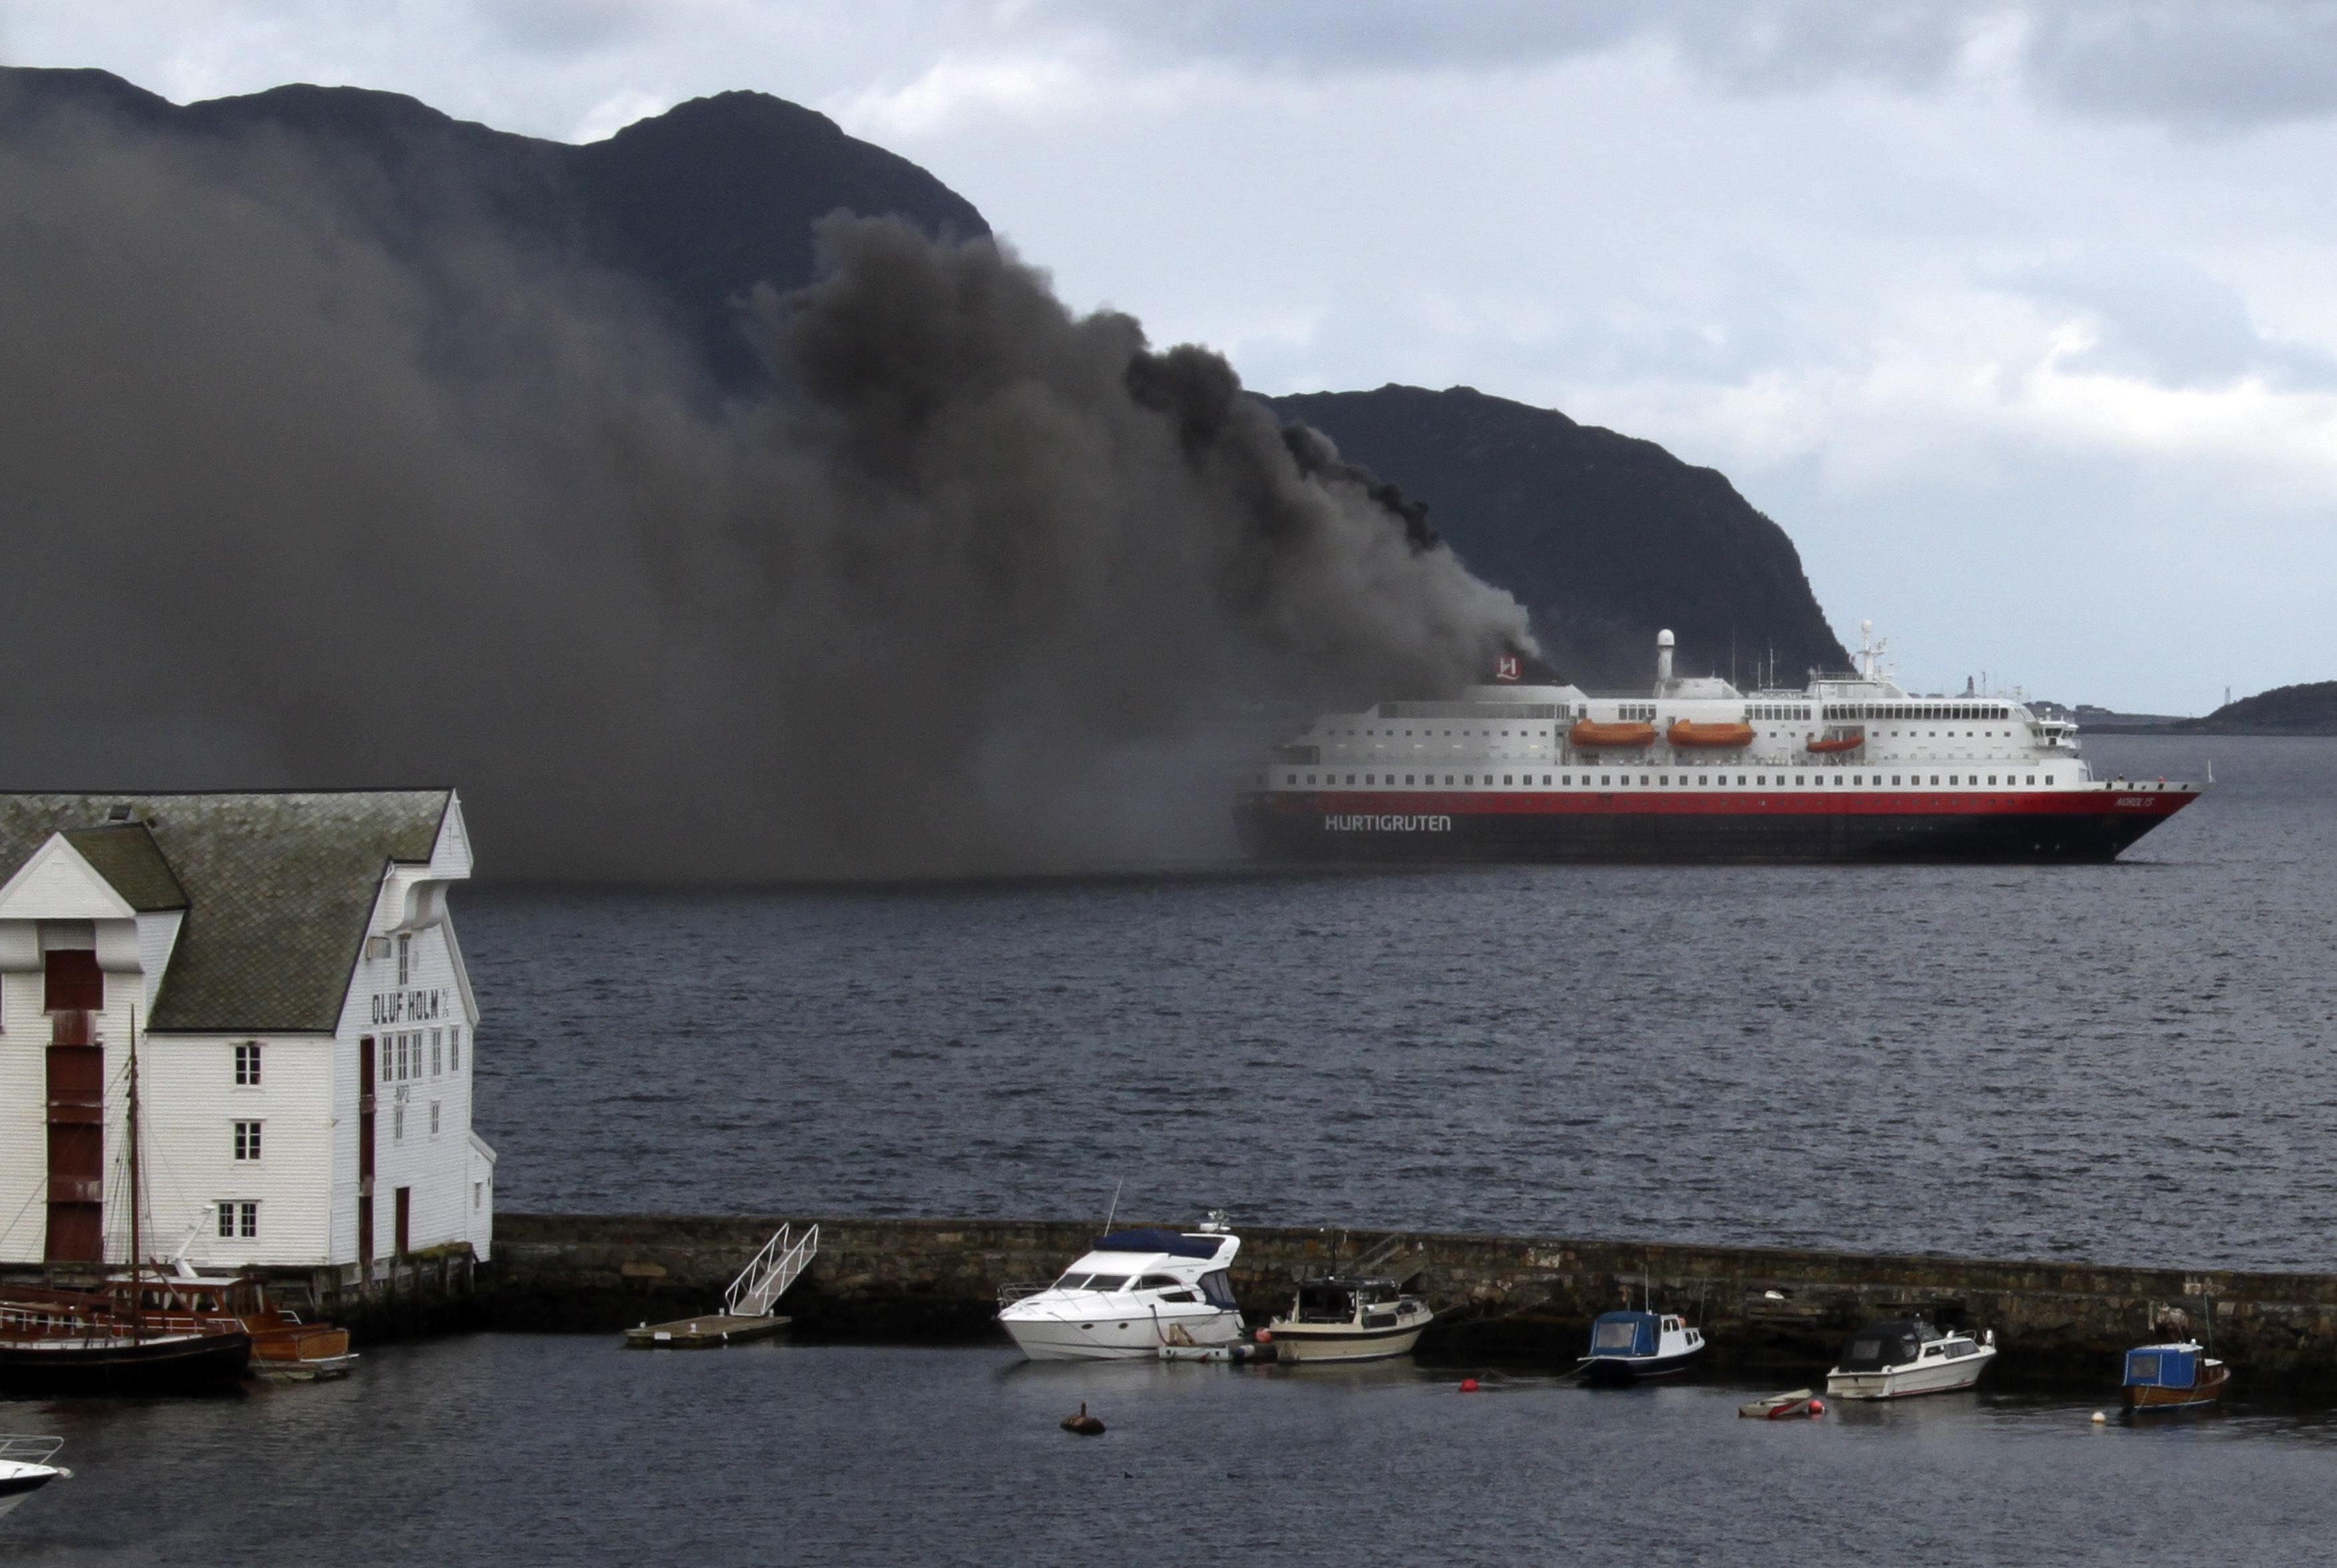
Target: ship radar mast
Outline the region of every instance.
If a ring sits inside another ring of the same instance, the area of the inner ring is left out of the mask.
[[[1889,643],[1887,638],[1878,639],[1873,637],[1873,622],[1870,618],[1862,620],[1862,643],[1859,670],[1862,677],[1868,681],[1876,681],[1882,678],[1881,673],[1882,657],[1888,653]]]

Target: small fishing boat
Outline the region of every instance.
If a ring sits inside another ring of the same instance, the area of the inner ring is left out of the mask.
[[[1241,1244],[1218,1216],[1193,1233],[1149,1228],[1108,1232],[1051,1283],[1002,1286],[998,1320],[1030,1359],[1158,1359],[1163,1349],[1202,1349],[1233,1346],[1242,1335],[1241,1313],[1230,1289],[1228,1269]]]
[[[1579,1359],[1578,1371],[1592,1381],[1622,1382],[1678,1371],[1706,1348],[1702,1333],[1676,1315],[1645,1311],[1617,1310],[1602,1314],[1593,1321],[1589,1355]]]
[[[1878,1400],[1971,1388],[1997,1354],[1992,1330],[1977,1339],[1966,1330],[1941,1329],[1919,1317],[1873,1321],[1858,1329],[1847,1339],[1837,1365],[1828,1371],[1827,1392],[1846,1399]]]
[[[1257,1338],[1275,1346],[1276,1360],[1301,1362],[1352,1362],[1393,1358],[1409,1353],[1435,1314],[1422,1299],[1402,1293],[1397,1281],[1389,1278],[1328,1275],[1301,1281],[1288,1314],[1274,1319]]]
[[[2205,1355],[2200,1343],[2185,1339],[2129,1349],[2125,1357],[2124,1387],[2127,1407],[2136,1413],[2200,1407],[2215,1403],[2222,1397],[2231,1375],[2226,1364]]]
[[[132,1300],[147,1314],[186,1316],[231,1324],[249,1334],[251,1341],[249,1370],[255,1376],[277,1380],[312,1381],[347,1376],[357,1356],[350,1349],[349,1330],[330,1323],[304,1321],[296,1311],[273,1305],[261,1281],[243,1276],[203,1276],[181,1264],[172,1271],[116,1275],[106,1282],[115,1315],[125,1315]]]
[[[1808,1388],[1771,1396],[1740,1405],[1737,1412],[1741,1418],[1780,1420],[1812,1417],[1824,1414],[1824,1402]]]
[[[0,1515],[6,1514],[36,1492],[54,1480],[70,1478],[72,1471],[48,1463],[63,1445],[64,1438],[55,1437],[0,1435]]]

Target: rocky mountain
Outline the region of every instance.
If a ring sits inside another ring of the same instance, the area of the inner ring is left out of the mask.
[[[1800,686],[1811,669],[1844,670],[1850,658],[1820,611],[1791,539],[1716,471],[1687,464],[1656,444],[1462,386],[1439,391],[1392,385],[1369,392],[1309,394],[1271,400],[1280,413],[1327,433],[1346,457],[1429,503],[1431,523],[1479,574],[1511,589],[1528,608],[1556,673],[1585,687],[1642,687],[1652,679],[1654,636],[1667,627],[1678,637],[1680,674],[1732,674],[1744,685],[1773,667],[1780,683]]]
[[[582,257],[629,279],[697,346],[719,386],[754,389],[762,372],[737,322],[737,302],[758,283],[787,290],[813,277],[813,222],[834,210],[904,216],[931,235],[964,238],[990,232],[973,205],[906,159],[848,136],[820,113],[761,93],[734,92],[693,101],[581,147],[509,133],[453,118],[403,94],[299,84],[181,106],[100,71],[0,69],[0,138],[22,137],[74,113],[200,143],[284,139],[362,200],[364,212],[392,239],[466,222],[497,222],[553,260]],[[1529,606],[1556,670],[1583,685],[1639,687],[1650,678],[1654,632],[1665,626],[1678,634],[1682,672],[1733,674],[1748,682],[1759,667],[1797,684],[1811,667],[1843,668],[1848,658],[1814,602],[1791,540],[1716,472],[1683,463],[1655,444],[1460,386],[1442,392],[1393,385],[1374,392],[1318,394],[1272,400],[1283,415],[1326,432],[1345,453],[1429,505],[1431,521],[1481,575],[1512,590]]]
[[[600,141],[578,146],[505,132],[453,118],[406,95],[352,88],[293,85],[180,106],[102,71],[0,68],[0,135],[27,134],[42,122],[76,112],[191,141],[283,137],[320,160],[344,185],[364,192],[368,213],[387,230],[492,218],[554,257],[582,255],[645,285],[650,297],[695,340],[720,381],[736,388],[757,379],[757,363],[736,326],[735,302],[759,282],[787,290],[813,278],[813,222],[835,210],[905,217],[929,234],[963,239],[990,232],[979,210],[915,163],[846,134],[823,114],[766,94],[737,91],[688,102]]]

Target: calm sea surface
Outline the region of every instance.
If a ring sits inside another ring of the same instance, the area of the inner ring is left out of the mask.
[[[2337,742],[2215,741],[2217,790],[2117,866],[2069,869],[1499,869],[1347,875],[1225,875],[951,889],[668,894],[465,891],[458,917],[483,1005],[480,1101],[506,1208],[1061,1216],[1099,1213],[1124,1178],[1123,1211],[1177,1219],[1223,1205],[1237,1218],[2337,1270],[2331,896],[2337,881]],[[481,1336],[369,1350],[347,1383],[181,1402],[0,1402],[0,1430],[62,1432],[78,1475],[0,1522],[0,1563],[895,1563],[1270,1555],[1278,1563],[2325,1562],[2336,1516],[2337,1416],[2251,1388],[2226,1411],[2146,1427],[2086,1420],[2115,1393],[1961,1395],[1781,1427],[1733,1417],[1748,1388],[1705,1380],[1611,1395],[1497,1371],[1463,1397],[1454,1370],[1026,1366],[1009,1350],[761,1346],[683,1357],[623,1353],[603,1337]],[[2204,770],[2206,744],[2105,740],[2095,759],[2147,776]],[[1090,1442],[1055,1426],[1083,1399],[1111,1427]]]
[[[0,1563],[185,1565],[289,1561],[344,1564],[1001,1564],[1159,1559],[1308,1564],[1579,1564],[2319,1563],[2329,1558],[2337,1427],[2324,1412],[2244,1404],[2214,1416],[2091,1427],[2089,1402],[1984,1393],[1833,1411],[1819,1421],[1771,1425],[1734,1417],[1746,1389],[1697,1383],[1611,1392],[1491,1374],[1482,1394],[1460,1395],[1452,1370],[1029,1366],[1001,1351],[763,1346],[673,1356],[622,1351],[604,1337],[481,1336],[368,1352],[348,1382],[177,1403],[0,1407],[0,1427],[62,1431],[76,1479],[54,1485],[0,1524]],[[1073,1438],[1056,1425],[1082,1400],[1109,1425],[1103,1438]]]
[[[877,891],[647,893],[464,890],[456,915],[481,1000],[479,1121],[500,1150],[499,1200],[506,1209],[1098,1217],[1124,1179],[1123,1212],[1169,1219],[1227,1207],[1239,1220],[1787,1244],[2167,1264],[2337,1270],[2337,740],[2099,738],[2089,748],[2097,770],[2218,779],[2210,794],[2111,866],[2041,868],[1520,867],[1347,874],[1251,874]]]

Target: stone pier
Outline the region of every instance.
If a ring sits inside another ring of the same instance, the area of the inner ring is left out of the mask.
[[[2155,1339],[2199,1335],[2212,1299],[2215,1350],[2239,1369],[2293,1388],[2337,1388],[2337,1276],[2137,1269],[2089,1265],[1548,1238],[1242,1226],[1235,1290],[1254,1324],[1285,1306],[1295,1277],[1397,1243],[1389,1272],[1411,1278],[1441,1315],[1420,1348],[1424,1359],[1566,1363],[1580,1353],[1592,1316],[1647,1299],[1702,1326],[1719,1364],[1823,1367],[1858,1321],[1920,1311],[1943,1323],[1995,1330],[2001,1350],[1996,1375],[2008,1379],[2112,1380],[2124,1348]],[[821,1226],[818,1258],[780,1306],[805,1339],[1005,1342],[992,1320],[1000,1284],[1049,1280],[1093,1241],[1093,1222],[504,1214],[497,1217],[494,1265],[482,1273],[479,1306],[491,1325],[513,1329],[610,1330],[706,1310],[781,1223]]]

